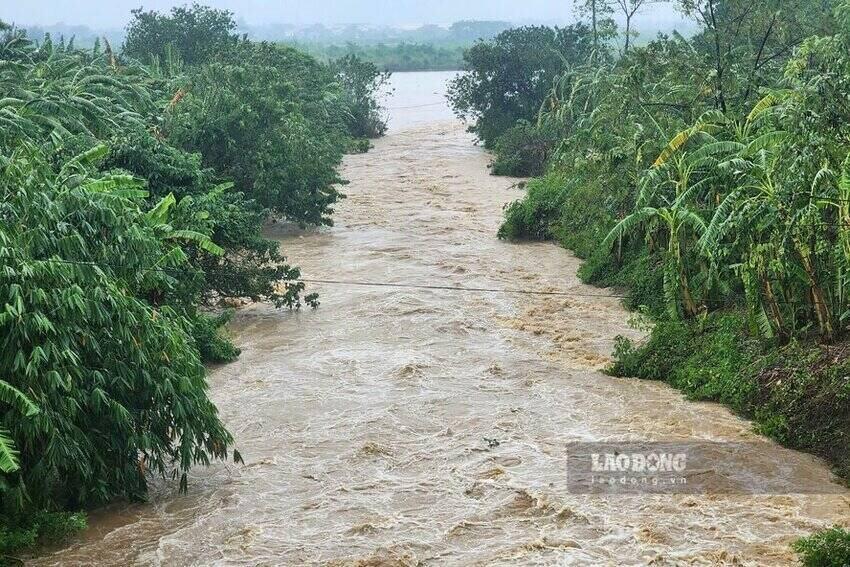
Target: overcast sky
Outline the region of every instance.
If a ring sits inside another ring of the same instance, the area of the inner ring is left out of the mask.
[[[542,21],[562,23],[572,21],[572,0],[276,0],[207,0],[202,3],[216,7],[228,9],[251,24],[286,23],[303,24],[322,23],[326,24],[357,23],[396,25],[410,25],[426,23],[449,23],[463,19],[496,19],[516,22],[529,21]],[[22,25],[80,24],[99,29],[122,27],[128,22],[130,10],[143,5],[145,9],[166,10],[175,5],[181,5],[188,2],[178,0],[0,0],[0,19]],[[679,20],[671,5],[653,7],[650,19],[664,21]]]

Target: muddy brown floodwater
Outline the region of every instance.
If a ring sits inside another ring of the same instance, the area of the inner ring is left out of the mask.
[[[238,362],[212,371],[211,392],[245,459],[245,466],[219,464],[192,474],[189,495],[177,496],[175,484],[158,483],[148,505],[116,505],[91,515],[91,527],[80,539],[33,562],[38,565],[430,565],[784,565],[795,561],[788,544],[796,537],[848,519],[848,494],[794,495],[831,482],[827,467],[818,460],[768,444],[748,458],[750,468],[785,483],[789,494],[752,496],[687,495],[595,496],[573,494],[566,485],[566,443],[579,441],[654,440],[754,441],[751,425],[717,405],[689,402],[663,384],[606,377],[601,372],[618,334],[637,336],[618,300],[605,291],[581,285],[575,274],[580,262],[552,244],[506,244],[495,239],[504,204],[522,195],[511,179],[488,176],[486,155],[438,101],[445,74],[400,76],[392,100],[394,130],[368,153],[345,158],[348,199],[339,205],[333,228],[297,234],[271,231],[306,278],[451,286],[569,291],[569,297],[329,285],[310,286],[321,294],[321,309],[289,313],[259,304],[240,310],[230,330],[244,353]]]

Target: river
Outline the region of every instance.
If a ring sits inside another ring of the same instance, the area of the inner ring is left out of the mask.
[[[754,472],[780,478],[787,490],[757,496],[706,494],[650,495],[583,495],[570,492],[566,480],[566,443],[581,441],[648,440],[757,441],[750,424],[717,405],[690,402],[664,384],[611,378],[602,374],[617,335],[638,336],[614,293],[585,286],[575,277],[579,262],[568,252],[548,243],[508,244],[495,239],[504,204],[522,196],[515,180],[488,175],[487,157],[441,101],[448,73],[398,74],[390,101],[392,131],[368,153],[345,158],[346,198],[338,207],[334,227],[304,232],[275,228],[269,230],[307,279],[475,288],[567,292],[564,296],[335,284],[310,285],[322,295],[320,309],[289,312],[258,304],[239,310],[230,330],[244,351],[238,362],[211,371],[211,393],[247,464],[219,464],[192,472],[188,496],[176,495],[176,484],[156,483],[150,504],[112,506],[90,515],[91,528],[75,541],[32,562],[36,565],[362,565],[785,565],[795,561],[788,545],[797,537],[848,519],[848,493],[798,495],[832,485],[827,467],[817,459],[766,443],[746,459]]]

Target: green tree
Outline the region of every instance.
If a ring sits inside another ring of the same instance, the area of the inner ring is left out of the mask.
[[[186,473],[193,465],[227,457],[232,441],[207,396],[206,374],[191,340],[191,322],[167,301],[188,266],[178,242],[189,239],[213,253],[220,252],[205,236],[186,230],[176,230],[167,224],[172,198],[146,213],[142,209],[143,183],[126,175],[91,175],[94,167],[107,151],[99,147],[67,162],[55,174],[39,150],[28,144],[21,146],[3,166],[0,181],[2,200],[0,300],[6,306],[0,314],[0,369],[7,385],[20,391],[39,410],[20,417],[21,409],[0,415],[0,426],[23,452],[18,456],[19,468],[1,476],[0,499],[5,514],[12,518],[28,510],[74,508],[106,501],[116,496],[144,497],[148,473],[179,476],[182,488],[186,487]],[[8,395],[0,401],[14,403]]]
[[[759,89],[772,79],[807,37],[828,32],[833,28],[832,0],[679,0],[682,10],[703,28],[694,41],[696,47],[710,58],[716,107],[724,112],[731,111],[740,113],[753,104]]]
[[[132,11],[133,18],[127,27],[123,50],[124,55],[147,62],[153,59],[165,59],[169,49],[174,49],[186,64],[193,65],[208,62],[221,50],[233,45],[237,39],[234,33],[236,26],[232,13],[193,3],[192,6],[175,6],[168,15],[152,11],[145,11],[141,8]]]
[[[233,180],[238,191],[279,215],[302,224],[330,224],[334,204],[341,197],[337,187],[342,181],[337,172],[348,138],[344,93],[334,73],[311,58],[292,49],[272,45],[244,43],[215,61],[193,71],[191,88],[171,112],[168,123],[169,140],[188,151],[201,153],[205,167],[214,167],[224,176]]]
[[[491,42],[479,42],[467,51],[464,58],[468,70],[452,82],[449,89],[449,98],[458,116],[474,119],[474,124],[470,129],[491,149],[499,137],[521,119],[531,121],[535,118],[555,79],[569,64],[584,61],[592,51],[592,39],[590,31],[583,23],[564,28],[526,27],[504,31]]]
[[[386,118],[382,114],[379,99],[390,78],[390,73],[379,71],[376,65],[354,54],[350,54],[331,62],[331,67],[337,74],[346,95],[348,112],[346,118],[348,132],[355,138],[374,138],[379,137],[385,133],[387,126]]]

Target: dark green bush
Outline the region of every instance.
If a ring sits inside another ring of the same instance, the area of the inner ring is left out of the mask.
[[[540,128],[525,121],[522,121],[499,137],[495,144],[492,171],[494,175],[522,177],[536,177],[544,174],[550,156],[556,146],[560,143],[562,136],[561,132],[551,128]]]
[[[238,40],[235,33],[236,25],[231,12],[215,9],[195,3],[190,6],[178,6],[173,8],[169,14],[164,14],[153,11],[145,11],[141,8],[132,11],[133,18],[128,27],[123,49],[125,54],[145,62],[156,58],[165,59],[169,49],[173,49],[187,64],[202,64],[213,58],[221,49],[233,44]]]
[[[367,139],[380,137],[387,131],[387,120],[380,105],[379,98],[382,92],[390,78],[390,73],[380,71],[374,63],[367,61],[356,55],[350,54],[331,62],[331,67],[336,73],[343,86],[348,110],[346,121],[349,134],[356,139]]]
[[[553,175],[548,177],[533,179],[528,183],[527,192],[524,198],[508,205],[505,210],[505,220],[498,233],[498,237],[505,240],[517,240],[521,239],[540,240],[547,240],[553,237],[553,224],[558,218],[563,203],[567,196],[567,189],[566,180],[562,177]]]
[[[194,321],[194,338],[203,361],[214,363],[225,363],[235,361],[242,352],[224,335],[223,327],[232,319],[233,313],[232,309],[216,315],[199,314]]]
[[[87,524],[84,513],[54,512],[41,511],[24,517],[6,517],[0,518],[0,565],[6,565],[5,557],[26,549],[30,549],[38,545],[47,545],[59,542],[72,535],[85,529]]]
[[[795,551],[800,554],[802,562],[805,567],[850,567],[850,531],[836,527],[799,540],[793,545]]]

